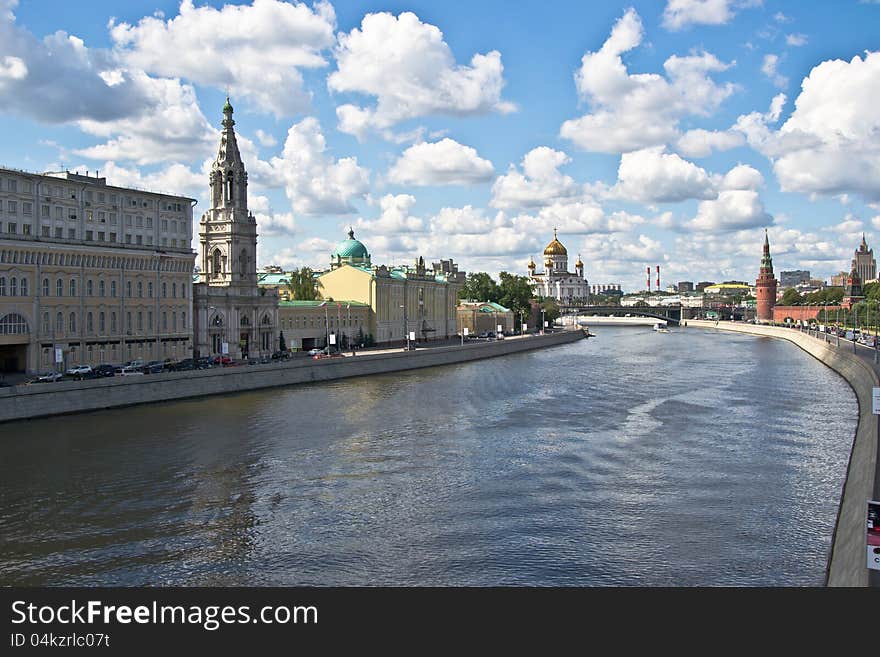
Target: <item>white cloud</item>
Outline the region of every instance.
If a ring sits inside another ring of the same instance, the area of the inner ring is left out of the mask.
[[[717,199],[700,202],[696,215],[693,220],[687,223],[687,227],[699,231],[714,231],[723,232],[770,225],[773,221],[773,217],[766,212],[757,191],[735,189],[720,191]]]
[[[730,170],[724,177],[719,188],[723,190],[758,190],[763,186],[764,182],[762,174],[751,166],[740,164]]]
[[[643,26],[635,9],[629,9],[615,24],[609,37],[597,52],[587,52],[582,59],[582,64],[574,77],[580,98],[590,104],[592,112],[579,118],[565,121],[560,130],[561,137],[572,141],[585,150],[619,153],[667,143],[678,137],[678,120],[687,115],[709,116],[736,88],[731,82],[719,86],[708,75],[726,70],[733,64],[725,64],[709,53],[704,52],[683,57],[673,55],[664,62],[666,77],[656,74],[629,74],[620,56],[639,45],[643,37]]]
[[[785,88],[788,84],[788,78],[780,74],[777,69],[779,62],[779,56],[774,54],[768,54],[764,56],[761,71],[767,78],[771,80],[774,85],[780,88]]]
[[[493,185],[490,206],[504,209],[538,207],[549,204],[559,199],[573,197],[582,193],[582,188],[577,185],[571,177],[560,173],[559,168],[572,160],[564,153],[545,146],[541,146],[532,150],[524,156],[521,163],[522,173],[512,164],[508,173],[498,177]]]
[[[675,31],[692,24],[711,25],[719,25],[726,24],[735,14],[735,10],[742,7],[748,7],[762,4],[760,0],[668,0],[663,15],[663,24],[667,29]]]
[[[717,197],[717,193],[706,171],[676,154],[666,154],[661,146],[622,154],[618,171],[618,182],[612,190],[612,195],[625,199],[647,203],[663,203],[678,202],[690,199],[713,199]]]
[[[340,130],[363,138],[370,129],[387,129],[402,121],[434,114],[467,115],[496,111],[509,113],[514,107],[500,98],[504,83],[501,56],[497,51],[474,55],[469,65],[456,64],[454,57],[440,30],[436,26],[424,23],[413,13],[405,12],[396,17],[384,12],[364,15],[360,28],[340,34],[335,52],[338,68],[327,78],[330,91],[345,93],[352,92],[376,97],[376,105],[370,108],[346,103],[336,109]]]
[[[302,3],[290,3],[277,0],[255,0],[249,5],[226,4],[220,10],[208,5],[195,7],[192,0],[182,0],[178,15],[166,21],[161,17],[144,17],[135,25],[110,22],[110,33],[118,55],[129,66],[165,77],[182,77],[201,85],[210,85],[220,89],[228,87],[233,96],[245,99],[260,109],[273,112],[278,116],[296,114],[308,108],[311,94],[305,90],[300,70],[326,66],[322,51],[334,45],[335,13],[329,2],[318,2],[311,8]]]
[[[864,230],[864,223],[856,218],[852,214],[848,213],[840,223],[839,223],[829,228],[833,231],[849,237],[854,237]]]
[[[292,213],[273,213],[268,214],[262,213],[255,213],[259,234],[268,236],[275,235],[293,236],[300,231]]]
[[[868,200],[880,199],[880,114],[875,110],[880,104],[880,52],[867,52],[863,58],[858,56],[849,61],[828,60],[817,65],[803,81],[801,91],[795,102],[795,109],[779,130],[773,131],[766,125],[771,118],[754,113],[739,117],[735,127],[745,134],[750,144],[771,159],[778,180],[783,191],[834,195],[848,192],[860,194]]]
[[[788,34],[786,37],[786,44],[790,46],[797,47],[803,46],[807,44],[808,40],[807,36],[803,34]]]
[[[488,232],[492,229],[492,220],[486,217],[482,209],[474,208],[469,204],[461,208],[447,207],[442,208],[438,214],[430,219],[430,231],[442,234],[467,235],[482,234]]]
[[[395,195],[387,194],[380,199],[381,214],[378,219],[370,220],[358,219],[356,224],[359,230],[367,231],[375,236],[381,236],[392,237],[401,233],[418,232],[423,229],[423,223],[421,219],[410,214],[410,213],[417,200],[412,195],[406,194]]]
[[[79,128],[88,134],[109,139],[104,143],[74,151],[79,155],[97,160],[105,159],[146,164],[179,160],[188,161],[208,156],[219,142],[218,131],[212,128],[200,110],[194,89],[174,79],[153,78],[143,73],[131,74],[131,81],[151,108],[147,111],[118,119],[101,121],[89,119],[78,121]]]
[[[354,212],[351,200],[366,193],[369,186],[369,170],[358,165],[357,158],[351,157],[336,159],[326,153],[326,141],[316,118],[308,117],[289,129],[281,157],[272,157],[270,164],[275,176],[284,183],[287,195],[295,212],[301,214],[344,214]]]
[[[207,192],[209,180],[204,173],[193,171],[185,165],[178,163],[169,165],[162,169],[144,174],[139,169],[120,166],[115,161],[106,161],[98,169],[102,176],[107,178],[114,186],[132,187],[176,195],[183,195],[198,199],[203,194]],[[194,211],[194,216],[199,214],[198,205]]]
[[[676,150],[685,156],[697,158],[710,156],[713,151],[723,151],[738,147],[745,143],[742,134],[734,131],[709,131],[702,129],[692,129],[683,134],[676,143]]]
[[[277,145],[277,140],[270,134],[260,129],[255,130],[255,136],[261,145],[267,147],[271,147]]]
[[[494,174],[494,168],[491,162],[480,157],[475,149],[461,144],[449,138],[445,138],[440,141],[431,143],[427,142],[416,144],[406,149],[391,168],[388,177],[390,182],[400,184],[409,184],[418,186],[439,185],[467,185],[489,181]]]

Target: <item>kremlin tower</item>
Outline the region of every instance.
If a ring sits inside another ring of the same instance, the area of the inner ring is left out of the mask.
[[[773,310],[776,300],[777,282],[774,276],[768,236],[765,228],[765,238],[759,276],[756,281],[757,293],[757,320],[763,322],[770,322],[773,318]]]

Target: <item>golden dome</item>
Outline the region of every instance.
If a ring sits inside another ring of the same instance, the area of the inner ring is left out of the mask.
[[[547,246],[543,252],[545,256],[551,256],[555,255],[558,256],[562,255],[563,256],[567,255],[567,250],[557,238],[557,231],[554,227],[554,238]]]
[[[577,262],[575,263],[575,267],[580,268],[581,268],[584,266],[582,261],[581,260],[580,256],[579,254]]]
[[[533,258],[530,257],[530,259],[528,265],[527,264],[528,269],[533,270],[536,268],[536,265],[533,259]]]
[[[553,263],[551,259],[547,258],[545,261],[545,268],[548,270],[552,268],[553,264]]]

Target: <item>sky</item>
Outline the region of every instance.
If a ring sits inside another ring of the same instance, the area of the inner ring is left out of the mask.
[[[453,258],[464,271],[525,273],[530,256],[540,264],[555,227],[573,262],[580,253],[590,284],[620,283],[626,291],[645,288],[645,268],[660,265],[663,285],[682,280],[749,280],[757,277],[764,231],[768,229],[776,271],[804,268],[825,279],[848,266],[864,231],[870,246],[880,246],[880,8],[878,0],[655,0],[622,4],[517,0],[301,3],[266,0],[233,3],[159,0],[104,1],[0,0],[0,165],[34,171],[99,171],[110,183],[196,197],[193,234],[207,205],[208,171],[218,149],[222,105],[229,92],[259,232],[258,265],[323,268],[351,225],[378,265]]]

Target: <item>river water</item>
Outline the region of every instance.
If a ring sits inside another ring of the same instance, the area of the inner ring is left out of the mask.
[[[821,585],[857,416],[856,398],[843,379],[786,341],[689,329],[654,334],[649,328],[597,328],[598,338],[542,351],[442,368],[0,425],[0,585]]]

